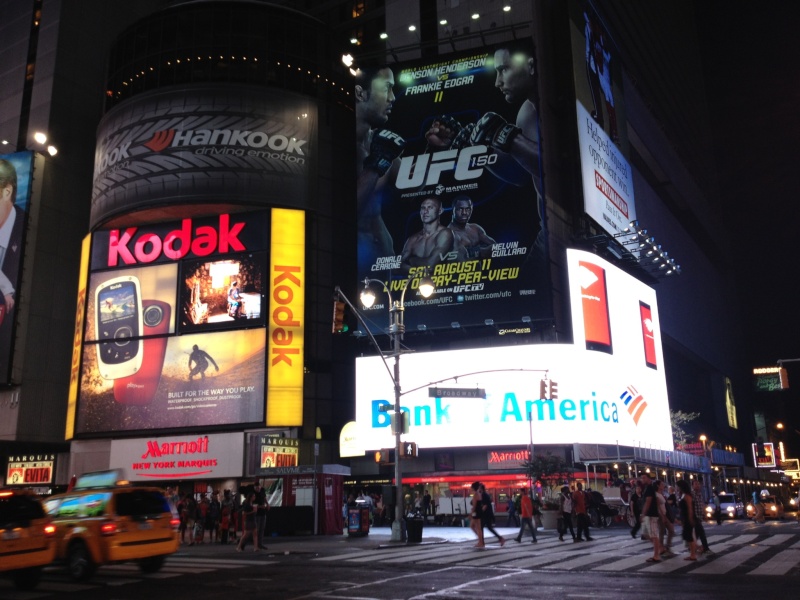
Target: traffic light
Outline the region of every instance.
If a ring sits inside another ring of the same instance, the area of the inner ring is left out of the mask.
[[[788,374],[786,368],[780,367],[779,372],[780,386],[782,390],[789,389],[789,385]]]
[[[340,333],[347,332],[349,328],[345,322],[344,324],[345,303],[334,299],[333,308],[332,333]]]
[[[558,384],[555,380],[543,379],[540,382],[540,388],[539,399],[558,399]]]

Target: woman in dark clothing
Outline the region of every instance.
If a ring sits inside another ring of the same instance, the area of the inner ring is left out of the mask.
[[[688,547],[690,552],[690,556],[684,559],[690,561],[696,561],[696,542],[694,536],[694,511],[691,487],[684,479],[677,482],[677,486],[681,494],[679,505],[682,527],[682,537]]]
[[[505,540],[494,528],[494,514],[490,497],[486,491],[485,487],[482,483],[478,491],[481,495],[481,526],[487,529],[498,538],[501,546],[505,545]]]

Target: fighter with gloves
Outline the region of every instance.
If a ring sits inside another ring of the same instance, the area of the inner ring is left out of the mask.
[[[492,170],[500,178],[519,185],[519,175],[513,169],[503,165],[504,157],[514,161],[532,177],[535,186],[540,193],[540,177],[537,110],[536,106],[537,92],[533,58],[527,53],[510,48],[500,48],[495,53],[496,85],[510,105],[521,103],[515,123],[510,123],[502,116],[493,112],[487,112],[477,122],[463,125],[449,116],[438,117],[426,133],[429,148],[433,151],[479,145],[485,145],[496,151],[501,159]]]
[[[388,120],[395,98],[393,89],[395,84],[393,72],[388,66],[376,70],[358,72],[356,79],[355,93],[356,109],[357,192],[357,205],[359,246],[359,270],[368,269],[377,258],[395,255],[392,237],[383,219],[382,212],[383,193],[389,183],[395,179],[400,156],[406,144],[402,137],[384,127]]]

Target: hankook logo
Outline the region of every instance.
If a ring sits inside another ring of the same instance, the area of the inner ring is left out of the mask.
[[[307,141],[280,134],[270,135],[262,131],[258,131],[223,129],[207,129],[180,131],[173,129],[156,131],[150,140],[144,143],[145,147],[155,152],[160,152],[169,147],[207,146],[211,145],[232,146],[255,149],[266,148],[274,151],[291,153],[300,156],[305,156],[303,148]]]

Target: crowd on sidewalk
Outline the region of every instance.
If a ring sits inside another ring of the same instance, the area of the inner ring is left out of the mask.
[[[252,488],[244,493],[245,500],[238,506],[234,495],[230,490],[224,490],[221,499],[218,490],[210,494],[202,493],[199,502],[191,493],[175,494],[171,489],[167,489],[167,497],[179,519],[179,530],[180,544],[190,546],[205,544],[236,544],[237,551],[243,551],[248,544],[252,544],[254,552],[267,548],[263,543],[267,514],[269,507],[265,490],[257,482]]]

